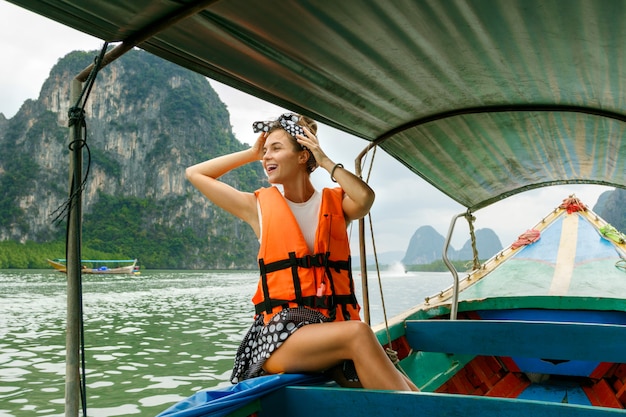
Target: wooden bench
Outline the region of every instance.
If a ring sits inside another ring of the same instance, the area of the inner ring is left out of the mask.
[[[524,357],[554,360],[581,360],[626,363],[626,326],[610,324],[506,320],[420,320],[406,322],[406,336],[410,346],[417,351],[494,356]]]

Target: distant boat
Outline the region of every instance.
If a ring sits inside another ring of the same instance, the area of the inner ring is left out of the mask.
[[[81,260],[83,274],[126,274],[139,275],[140,273],[137,264],[137,259],[123,260],[90,260]],[[52,260],[48,259],[47,262],[55,269],[60,272],[65,273],[67,272],[66,259],[56,259]],[[92,264],[92,268],[87,267],[85,264]],[[119,266],[126,263],[127,265]]]

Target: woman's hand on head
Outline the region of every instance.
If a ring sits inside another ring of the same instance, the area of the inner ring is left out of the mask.
[[[265,152],[264,148],[267,137],[267,132],[261,132],[251,149],[255,155],[256,155],[258,160],[262,160]]]
[[[328,158],[321,148],[319,142],[317,138],[306,126],[302,126],[306,136],[298,135],[296,137],[297,142],[302,146],[306,147],[312,154],[320,167],[323,161]]]
[[[375,195],[373,191],[363,180],[342,167],[344,165],[336,164],[322,151],[317,138],[307,127],[303,126],[306,137],[298,135],[297,138],[299,144],[306,147],[314,156],[318,165],[328,171],[328,173],[334,176],[333,178],[344,191],[345,195],[342,204],[345,218],[347,222],[364,217],[369,211],[375,199]],[[337,169],[340,165],[342,169]]]

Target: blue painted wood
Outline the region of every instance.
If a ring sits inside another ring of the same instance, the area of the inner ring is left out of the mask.
[[[615,324],[626,325],[626,311],[586,310],[549,310],[537,308],[519,308],[515,309],[480,310],[476,312],[482,320],[507,320],[530,321],[569,322]]]
[[[562,417],[594,417],[625,416],[624,410],[567,404],[511,399],[446,394],[359,390],[340,388],[298,387],[285,387],[261,399],[260,417],[294,416],[303,417],[361,417],[365,416],[404,417],[409,416],[432,417],[522,417],[539,416]]]
[[[598,360],[594,361],[569,360],[553,362],[549,362],[540,358],[529,358],[517,356],[511,357],[521,372],[526,372],[542,374],[568,376],[576,376],[589,377],[602,361]]]
[[[565,384],[560,385],[555,383],[551,383],[547,384],[533,384],[526,388],[516,399],[531,400],[538,400],[555,403],[563,403],[585,405],[591,406],[592,405],[589,399],[581,387],[573,383],[569,384],[569,386]]]
[[[580,360],[626,363],[626,326],[622,325],[587,323],[527,321],[508,320],[423,320],[421,321],[406,321],[406,337],[412,349],[421,351],[479,355],[523,357],[559,360]]]

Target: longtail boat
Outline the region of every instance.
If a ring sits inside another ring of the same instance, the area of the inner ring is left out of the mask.
[[[365,157],[380,148],[466,210],[451,221],[450,236],[457,218],[473,218],[482,209],[516,194],[542,187],[569,184],[592,184],[626,189],[626,1],[573,0],[361,1],[231,0],[227,1],[85,0],[9,0],[18,5],[116,45],[106,50],[71,82],[72,98],[88,87],[96,71],[135,46],[221,82],[364,140],[364,149],[355,160],[355,171],[362,175]],[[162,416],[407,416],[621,416],[626,405],[626,353],[621,346],[626,338],[626,275],[623,271],[624,244],[619,234],[586,207],[578,211],[576,197],[568,197],[535,226],[520,232],[520,240],[462,277],[451,267],[451,286],[391,320],[385,328],[375,328],[381,344],[391,344],[390,354],[422,391],[415,393],[341,388],[309,375],[277,375],[253,379],[227,388],[204,391],[163,411]],[[69,183],[73,201],[68,228],[68,339],[67,364],[78,364],[78,330],[70,328],[77,315],[75,276],[79,274],[81,148],[73,145],[74,180]],[[68,367],[66,379],[66,416],[78,415],[78,370]],[[69,143],[80,134],[81,122],[71,122]],[[364,318],[368,322],[367,291],[363,292]],[[367,267],[361,264],[361,275],[367,284]],[[365,237],[365,221],[361,221],[359,234]],[[360,260],[365,263],[365,249],[362,245]]]
[[[85,259],[80,261],[82,265],[81,272],[83,274],[128,274],[137,275],[140,273],[137,264],[137,259],[123,260],[95,260]],[[47,262],[56,270],[63,273],[67,273],[66,259],[47,259]]]
[[[516,241],[438,293],[428,297],[414,308],[375,327],[378,339],[393,355],[398,367],[419,386],[420,394],[341,389],[327,380],[309,375],[284,375],[261,377],[234,387],[203,391],[163,412],[160,417],[239,415],[285,415],[312,416],[320,410],[331,415],[337,410],[368,409],[366,415],[412,415],[418,409],[420,415],[498,415],[553,415],[576,416],[609,415],[626,406],[626,353],[623,345],[626,335],[626,236],[606,222],[574,196],[569,196],[536,224],[521,234]]]

